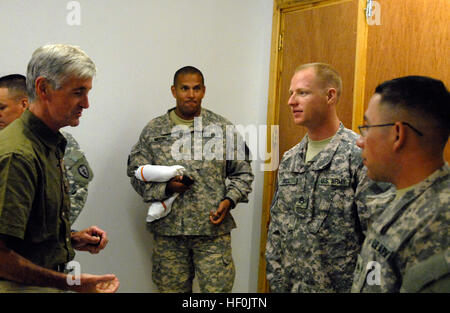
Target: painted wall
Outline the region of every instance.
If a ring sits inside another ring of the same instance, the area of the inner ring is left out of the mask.
[[[90,108],[83,113],[80,126],[65,129],[73,134],[85,152],[96,176],[90,184],[88,202],[73,228],[80,229],[96,224],[108,232],[110,241],[108,247],[97,256],[79,252],[75,260],[80,262],[82,271],[95,274],[115,273],[121,282],[120,292],[158,292],[151,279],[151,263],[152,235],[145,229],[146,206],[132,188],[126,175],[127,156],[145,124],[151,119],[164,113],[176,104],[169,91],[174,72],[182,66],[193,65],[202,70],[207,88],[203,106],[223,115],[236,124],[257,126],[266,124],[267,92],[269,76],[270,43],[272,16],[272,0],[136,0],[124,1],[114,0],[78,1],[81,15],[77,16],[72,1],[54,0],[0,0],[0,19],[2,26],[2,57],[0,61],[0,76],[15,73],[25,74],[28,61],[36,48],[47,43],[67,43],[80,46],[96,63],[98,70],[90,96]],[[233,253],[237,271],[233,292],[257,292],[257,280],[263,177],[259,159],[253,163],[255,174],[254,190],[248,204],[239,204],[233,213],[239,227],[232,231]],[[265,143],[265,133],[258,133],[263,137],[260,142]],[[78,21],[81,25],[68,25]]]

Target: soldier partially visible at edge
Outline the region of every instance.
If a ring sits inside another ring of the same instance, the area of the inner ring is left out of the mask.
[[[395,187],[369,201],[368,205],[375,212],[381,212],[369,229],[356,267],[352,292],[450,292],[450,252],[449,248],[450,194],[450,167],[444,160],[444,149],[450,135],[450,95],[443,82],[429,77],[415,76],[407,76],[384,82],[377,87],[365,113],[365,125],[359,127],[361,135],[356,144],[362,148],[363,163],[368,167],[368,176],[374,180],[392,183]]]
[[[61,131],[67,141],[64,157],[64,163],[66,170],[66,175],[69,183],[70,207],[71,208],[69,220],[71,225],[73,225],[83,209],[88,197],[88,186],[94,175],[92,170],[83,151],[81,149],[78,143],[70,133],[63,131]]]
[[[75,139],[70,133],[63,131],[59,131],[63,134],[67,141],[66,149],[64,155],[64,163],[70,188],[69,192],[70,196],[71,209],[69,219],[72,226],[83,208],[87,199],[88,193],[88,184],[93,178],[93,172],[88,162],[84,153]],[[12,74],[0,77],[0,130],[4,129],[8,125],[21,116],[28,106],[28,98],[26,92],[26,80],[25,76],[18,74]]]
[[[66,125],[77,126],[83,110],[89,108],[88,93],[92,87],[92,80],[96,71],[95,64],[83,51],[76,47],[67,45],[47,45],[37,49],[33,54],[27,69],[27,91],[29,107],[23,114],[0,133],[0,260],[0,292],[58,292],[62,290],[68,290],[80,292],[115,292],[119,286],[119,281],[114,274],[101,275],[81,274],[78,278],[66,273],[66,264],[74,258],[74,249],[96,253],[104,249],[109,241],[106,232],[95,226],[76,232],[71,232],[69,220],[70,208],[67,179],[64,174],[63,159],[66,140],[58,130]]]
[[[210,160],[203,158],[197,160],[194,155],[195,144],[189,144],[189,151],[184,151],[191,157],[177,161],[172,154],[171,148],[177,139],[171,136],[172,129],[178,125],[187,125],[192,140],[198,133],[202,138],[201,151],[205,151],[206,135],[206,128],[212,126],[219,127],[225,135],[227,125],[233,125],[227,119],[201,106],[206,89],[202,72],[194,67],[188,66],[180,69],[175,73],[171,92],[176,101],[176,106],[163,115],[151,120],[143,130],[138,141],[130,153],[127,173],[135,190],[142,196],[145,202],[166,200],[174,193],[180,194],[173,203],[171,213],[165,217],[150,223],[149,227],[154,236],[153,261],[152,278],[160,292],[192,292],[192,281],[197,275],[201,292],[231,292],[235,276],[235,269],[231,251],[231,231],[236,225],[230,211],[240,202],[247,202],[253,178],[249,154],[244,160],[237,160],[236,149],[233,160],[226,160],[225,153],[228,147],[223,147],[223,158]],[[139,166],[148,164],[155,165],[182,165],[186,170],[184,174],[193,178],[194,182],[190,187],[182,183],[180,175],[165,183],[142,182],[136,179],[134,173]],[[201,118],[201,122],[194,124],[195,117]]]
[[[307,133],[301,142],[285,153],[279,167],[277,187],[270,211],[271,217],[266,248],[267,278],[272,292],[349,292],[358,253],[361,247],[370,216],[365,204],[367,194],[378,193],[384,190],[367,178],[360,154],[360,150],[356,145],[357,134],[346,128],[337,117],[336,108],[342,89],[342,81],[338,73],[330,65],[319,63],[312,63],[299,66],[292,77],[288,104],[291,108],[295,124],[306,127]]]

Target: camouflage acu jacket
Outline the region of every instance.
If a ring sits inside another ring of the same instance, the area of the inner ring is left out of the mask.
[[[81,212],[87,199],[88,193],[88,184],[93,178],[93,172],[85,156],[78,143],[71,134],[61,131],[67,141],[64,157],[64,162],[66,173],[70,188],[69,191],[71,207],[70,214],[70,223],[73,224]]]
[[[139,166],[148,164],[157,165],[182,165],[186,169],[184,173],[194,179],[194,183],[189,190],[177,197],[173,203],[171,213],[167,216],[148,225],[150,230],[160,235],[221,235],[229,232],[237,226],[230,212],[220,225],[213,225],[209,219],[210,211],[217,209],[220,202],[226,197],[232,199],[235,204],[248,201],[247,197],[251,190],[251,184],[254,178],[248,153],[246,157],[238,159],[238,149],[237,140],[234,140],[234,146],[226,143],[227,125],[233,125],[230,121],[202,107],[201,119],[197,119],[193,127],[189,128],[185,126],[184,130],[173,123],[169,117],[169,112],[150,121],[143,130],[138,141],[132,148],[128,161],[127,173],[136,192],[143,197],[144,202],[159,201],[169,198],[165,193],[167,183],[141,182],[134,177],[134,172]],[[213,145],[217,150],[216,158],[206,157],[205,151],[210,151]],[[238,134],[234,132],[232,137],[237,138]]]
[[[433,291],[444,292],[450,292],[449,280],[450,268],[449,241],[450,201],[450,168],[447,163],[425,180],[418,184],[401,198],[393,203],[395,196],[395,188],[375,198],[367,204],[375,211],[382,211],[369,230],[360,254],[355,272],[352,292],[418,292],[428,288]]]
[[[367,178],[360,154],[360,150],[356,145],[357,134],[345,128],[341,122],[339,130],[328,145],[308,163],[304,163],[308,141],[307,134],[301,142],[285,153],[279,167],[277,188],[271,208],[271,218],[266,249],[267,276],[272,292],[349,292],[358,252],[364,239],[364,232],[367,228],[370,215],[365,206],[365,197],[369,194],[382,192],[378,185]]]

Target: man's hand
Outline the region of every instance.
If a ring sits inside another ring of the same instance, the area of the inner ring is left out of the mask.
[[[171,195],[175,193],[183,193],[189,189],[190,187],[189,185],[185,185],[185,184],[181,182],[183,177],[184,176],[176,176],[174,177],[168,181],[166,188],[166,193],[167,195]]]
[[[106,247],[108,240],[107,233],[101,229],[96,226],[92,226],[82,231],[74,232],[71,235],[72,245],[74,249],[81,251],[88,251],[92,254],[96,254]]]
[[[230,208],[231,204],[230,200],[226,199],[222,201],[221,201],[217,210],[216,211],[216,212],[211,211],[210,214],[210,221],[215,225],[219,225],[223,221],[227,214]]]
[[[69,286],[71,287],[67,288],[72,291],[83,293],[113,293],[117,291],[120,284],[118,278],[114,274],[98,275],[85,274],[81,274],[80,279],[80,285]],[[75,276],[74,280],[77,278]]]

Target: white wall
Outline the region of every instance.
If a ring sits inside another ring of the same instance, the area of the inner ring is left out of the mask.
[[[245,125],[266,124],[267,93],[269,70],[272,0],[99,0],[93,1],[79,0],[81,7],[81,26],[68,26],[66,19],[70,11],[66,7],[70,1],[56,0],[0,0],[0,18],[2,29],[2,57],[0,61],[0,75],[15,73],[25,74],[27,64],[35,48],[48,43],[66,43],[78,45],[89,54],[96,63],[98,70],[90,96],[90,108],[84,112],[79,127],[66,129],[74,135],[84,150],[96,176],[90,185],[88,201],[74,228],[80,229],[95,224],[109,232],[110,245],[97,256],[79,252],[76,258],[81,264],[83,273],[115,273],[121,282],[120,292],[158,292],[151,279],[151,259],[152,237],[145,227],[146,206],[132,188],[126,175],[127,156],[145,124],[174,105],[170,87],[174,71],[185,65],[194,65],[203,71],[207,88],[203,106],[225,116],[235,123]],[[233,213],[239,227],[232,231],[233,256],[236,264],[237,273],[233,292],[256,292],[258,267],[263,175],[256,160],[253,165],[255,172],[254,190],[248,204],[239,204]]]

